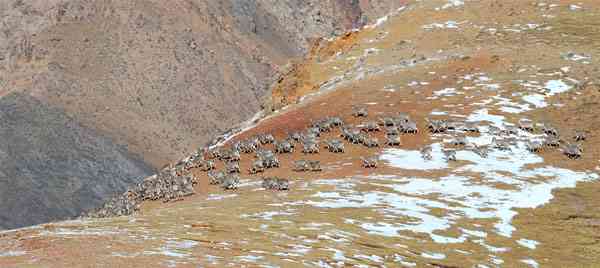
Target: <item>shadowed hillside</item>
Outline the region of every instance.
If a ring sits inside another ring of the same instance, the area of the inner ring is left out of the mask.
[[[124,191],[127,185],[138,181],[152,172],[151,168],[138,158],[128,153],[126,148],[116,145],[108,138],[102,136],[82,126],[58,109],[50,107],[27,95],[14,93],[0,99],[0,167],[0,184],[0,229],[13,228],[77,216],[82,211],[87,210],[99,205],[116,191]]]

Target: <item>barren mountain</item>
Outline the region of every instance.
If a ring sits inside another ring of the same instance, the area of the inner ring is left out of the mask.
[[[51,176],[29,170],[35,166],[46,166],[44,159],[32,158],[17,171],[10,171],[10,165],[1,162],[0,172],[11,175],[0,182],[0,189],[12,189],[25,178],[36,183],[72,178],[87,191],[93,191],[88,184],[79,182],[80,178],[69,175],[86,173],[89,178],[106,171],[106,166],[114,165],[117,173],[121,172],[118,162],[105,163],[102,154],[128,154],[125,159],[141,159],[145,162],[128,172],[132,177],[117,176],[107,181],[100,175],[94,181],[105,189],[94,196],[92,203],[60,203],[46,197],[52,190],[41,187],[21,187],[21,192],[4,191],[2,200],[13,200],[0,206],[0,227],[16,227],[64,217],[96,205],[113,193],[121,192],[123,184],[147,174],[148,166],[157,168],[180,159],[224,131],[253,116],[263,106],[270,107],[263,97],[268,94],[270,85],[290,60],[301,57],[320,39],[347,31],[400,6],[403,1],[347,1],[341,0],[319,1],[222,0],[218,1],[196,0],[155,1],[149,0],[119,1],[63,0],[1,0],[0,5],[0,97],[25,98],[31,101],[19,102],[20,111],[37,111],[38,105],[59,110],[95,137],[105,137],[115,145],[99,148],[82,148],[69,128],[58,128],[52,117],[42,121],[32,116],[26,117],[19,124],[49,129],[79,146],[66,146],[58,142],[32,140],[17,151],[10,151],[17,155],[29,151],[48,150],[58,153],[52,157],[61,168],[56,168]],[[92,165],[86,169],[60,160],[86,153]],[[54,208],[32,218],[31,213],[13,214],[17,210],[30,211],[30,207]],[[24,196],[37,195],[43,202],[34,199],[17,199],[24,191]],[[0,147],[10,146],[15,140],[1,139]],[[61,198],[73,199],[72,193],[66,191]],[[2,131],[11,131],[12,125],[1,125]]]
[[[157,167],[175,161],[207,141],[211,137],[254,115],[259,109],[275,74],[293,57],[303,56],[313,41],[352,29],[368,19],[368,14],[390,12],[393,1],[383,6],[376,1],[261,1],[114,1],[54,0],[50,1],[3,1],[0,47],[2,92],[24,91],[49,104],[64,108],[67,113],[92,128],[107,134]]]

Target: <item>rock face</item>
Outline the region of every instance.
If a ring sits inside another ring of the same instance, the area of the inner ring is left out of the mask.
[[[130,1],[50,0],[37,1],[7,0],[0,3],[0,98],[6,98],[13,92],[27,95],[62,111],[94,136],[107,137],[116,144],[126,145],[128,151],[141,157],[143,161],[156,168],[180,159],[218,134],[253,116],[265,102],[269,87],[290,58],[302,56],[316,39],[345,31],[397,8],[404,1],[392,0],[310,0],[306,1],[244,0],[134,0]],[[71,172],[101,179],[108,178],[115,183],[111,193],[122,192],[123,183],[133,180],[149,169],[143,164],[127,173],[131,178],[108,176],[103,172],[125,174],[123,170],[92,166],[85,168],[69,165],[56,158],[54,163],[61,167],[52,178],[39,173],[27,174],[32,181],[65,180]],[[65,214],[49,210],[35,220],[25,220],[33,214],[33,210],[15,222],[0,219],[0,226],[11,227],[63,217],[93,204],[72,202],[73,207],[64,207]],[[52,152],[62,145],[32,140],[14,153],[41,150],[40,143]],[[96,147],[83,149],[75,146],[71,155],[86,154],[97,155]],[[36,100],[18,103],[26,111],[36,111]],[[30,164],[45,167],[49,164],[35,158],[27,160]],[[72,130],[56,128],[57,136],[70,136]],[[55,126],[56,121],[38,121],[40,128]],[[12,181],[2,181],[0,188],[16,187]],[[2,139],[0,146],[9,147],[11,140]],[[20,207],[34,206],[35,201],[20,203]],[[126,153],[120,149],[111,153],[125,157]],[[9,169],[2,165],[0,172],[8,173]],[[4,206],[4,212],[17,209]],[[47,200],[59,208],[58,201]],[[20,188],[34,194],[37,190]],[[24,172],[12,170],[22,177]],[[12,193],[6,199],[15,200]],[[106,146],[101,152],[109,153]],[[107,196],[97,195],[101,200]]]
[[[13,228],[77,216],[83,211],[99,206],[116,191],[124,191],[128,185],[134,183],[151,174],[153,170],[144,162],[128,153],[125,147],[115,145],[109,138],[103,137],[91,130],[83,127],[71,118],[65,115],[60,109],[52,108],[29,96],[18,93],[12,93],[0,99],[0,167],[0,229]]]

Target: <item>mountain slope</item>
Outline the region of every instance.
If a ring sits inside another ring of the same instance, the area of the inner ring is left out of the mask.
[[[448,0],[410,1],[406,8],[386,20],[323,44],[280,81],[272,94],[276,102],[287,99],[289,105],[254,123],[217,148],[230,151],[238,141],[248,146],[258,134],[269,133],[280,143],[295,131],[304,135],[291,153],[274,153],[279,165],[256,175],[249,172],[259,155],[268,160],[268,153],[240,153],[240,182],[237,189],[223,189],[230,184],[210,185],[209,173],[193,167],[187,172],[168,167],[165,171],[178,171],[197,180],[196,193],[175,202],[145,201],[135,215],[101,219],[90,218],[39,225],[24,229],[0,232],[0,266],[28,265],[54,267],[76,266],[189,267],[205,266],[326,267],[585,267],[600,263],[600,244],[597,238],[600,209],[598,202],[600,160],[600,124],[597,107],[600,100],[600,82],[595,75],[600,56],[600,2],[593,0],[555,0],[536,3],[519,0],[446,1]],[[273,185],[270,176],[289,180],[289,190],[268,189]],[[338,138],[346,147],[343,153],[328,151],[327,143]],[[579,159],[569,158],[564,152],[575,152],[568,144],[578,144],[584,151]],[[342,126],[327,126],[327,116],[334,116],[346,123]],[[376,159],[378,168],[363,168],[364,157]],[[229,161],[213,159],[217,171],[225,171]],[[319,153],[302,152],[312,144],[319,144]],[[321,168],[308,168],[302,160],[319,162]],[[276,144],[259,144],[260,149],[275,151]],[[356,116],[354,107],[366,108],[366,116]],[[400,137],[400,144],[385,144],[389,137]],[[135,189],[126,195],[136,197]],[[310,128],[317,123],[320,130]]]
[[[126,148],[114,144],[111,139],[100,136],[93,131],[82,126],[59,109],[51,107],[27,95],[17,93],[13,93],[0,99],[0,140],[0,165],[2,169],[0,173],[0,202],[2,206],[0,217],[0,229],[8,229],[78,216],[82,212],[98,206],[114,193],[124,191],[128,185],[139,181],[152,173],[153,169],[138,158],[130,154]]]
[[[0,0],[0,98],[7,98],[14,92],[40,101],[63,112],[96,137],[106,137],[119,146],[84,148],[84,142],[73,147],[70,156],[93,154],[90,161],[104,162],[98,155],[137,155],[146,163],[126,174],[119,166],[115,171],[107,171],[105,166],[74,166],[59,154],[51,161],[58,167],[50,178],[39,172],[27,174],[1,166],[0,171],[10,175],[29,176],[32,181],[46,181],[50,184],[66,180],[74,174],[87,174],[86,179],[98,175],[99,183],[107,186],[88,200],[84,198],[64,203],[61,199],[72,199],[70,191],[54,198],[41,196],[36,187],[28,188],[19,186],[22,192],[7,191],[2,198],[9,200],[0,209],[0,227],[14,227],[74,215],[98,204],[99,200],[123,190],[123,186],[146,172],[149,165],[156,169],[182,158],[224,131],[251,117],[261,109],[270,84],[290,59],[303,56],[314,40],[343,32],[399,5],[403,1],[352,1],[336,0],[322,1],[218,0],[131,1],[109,0],[98,1],[82,0]],[[11,152],[17,154],[42,150],[62,151],[62,144],[33,138]],[[57,128],[53,118],[27,126],[52,129],[58,136],[71,137],[70,129]],[[37,101],[19,102],[22,112],[39,110]],[[34,166],[45,167],[47,159],[32,158],[28,161]],[[2,180],[0,188],[9,189],[16,187],[13,180]],[[21,194],[47,200],[39,207],[36,199],[19,199]],[[81,191],[95,192],[94,186],[83,182]],[[1,139],[0,146],[9,147],[12,139]],[[33,214],[47,205],[58,208]],[[115,177],[101,175],[107,172],[121,174]],[[23,208],[24,214],[13,214]],[[127,148],[128,153],[123,152],[120,146]],[[36,148],[40,144],[48,148]]]
[[[5,55],[2,59],[0,77],[4,91],[29,91],[35,96],[63,109],[69,114],[86,125],[110,136],[157,167],[179,159],[214,136],[253,116],[264,102],[263,98],[277,73],[290,58],[302,56],[316,39],[345,31],[368,20],[367,15],[388,12],[402,1],[286,1],[235,1],[231,0],[209,1],[112,1],[54,0],[50,1],[4,1],[5,8],[1,17],[7,22],[0,26],[5,39],[0,39],[0,55]]]

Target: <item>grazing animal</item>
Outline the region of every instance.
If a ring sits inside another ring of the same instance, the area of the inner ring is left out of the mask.
[[[376,157],[361,157],[362,165],[365,168],[377,168],[378,162],[378,158]]]
[[[354,106],[353,109],[352,115],[355,117],[367,117],[368,115],[368,111],[366,107],[360,106]]]
[[[275,144],[275,152],[280,154],[287,153],[293,153],[294,149],[294,147],[292,143],[287,140],[283,140],[285,141],[277,142]]]
[[[228,190],[237,190],[240,183],[240,179],[238,175],[236,174],[228,174],[224,179],[221,185],[223,189]]]
[[[380,127],[379,126],[376,122],[372,121],[368,121],[366,122],[365,122],[360,126],[362,131],[367,132],[376,132],[380,131]]]
[[[365,136],[363,140],[362,141],[363,145],[370,148],[379,147],[379,141],[378,139],[373,137]]]
[[[306,160],[296,160],[298,161],[294,161],[292,170],[298,172],[303,172],[310,171],[310,165],[308,161]]]
[[[212,185],[218,185],[220,184],[224,181],[225,177],[226,176],[224,172],[220,171],[213,171],[215,170],[208,172],[209,182]]]
[[[443,152],[447,161],[455,161],[457,160],[456,155],[456,151],[454,150],[444,150]]]
[[[230,162],[226,164],[226,167],[227,173],[240,173],[240,167],[238,162]]]
[[[533,121],[524,118],[519,120],[519,128],[525,131],[530,132],[534,132],[534,125]]]
[[[265,168],[263,160],[262,160],[258,159],[260,160],[255,160],[252,164],[249,170],[250,175],[251,174],[254,174],[261,173],[265,171]]]
[[[392,134],[388,133],[386,135],[386,145],[389,146],[401,146],[402,144],[402,142],[400,136],[396,134]]]
[[[546,134],[551,136],[558,137],[559,135],[559,133],[557,129],[551,125],[547,123],[542,125],[542,132]]]
[[[568,157],[572,159],[578,159],[582,157],[583,151],[582,147],[578,144],[567,144],[561,149],[563,153],[564,154]]]
[[[492,139],[492,143],[494,148],[497,149],[501,151],[511,151],[510,144],[507,140],[503,139],[498,139],[495,137],[493,138]]]
[[[315,154],[319,153],[319,147],[318,143],[310,141],[305,141],[303,144],[303,151],[301,151],[305,154]]]
[[[586,132],[581,130],[576,130],[574,135],[573,138],[574,140],[578,142],[581,141],[585,141],[587,138]]]
[[[432,154],[432,147],[429,145],[425,146],[420,150],[421,155],[424,160],[431,160],[433,159]]]
[[[261,144],[271,144],[275,142],[275,139],[273,135],[271,134],[262,134],[258,136],[259,140]]]
[[[536,153],[541,151],[543,147],[543,143],[539,141],[528,141],[526,144],[526,146],[527,150],[531,152]]]
[[[287,179],[276,177],[266,177],[268,178],[263,178],[262,185],[262,187],[268,190],[278,190],[280,191],[289,190],[289,180]]]
[[[342,141],[335,139],[326,142],[326,147],[330,152],[335,153],[344,153],[345,147],[344,149],[344,144]]]

